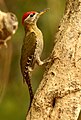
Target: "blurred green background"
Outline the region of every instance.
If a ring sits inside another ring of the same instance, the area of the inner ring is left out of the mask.
[[[0,82],[0,86],[2,89],[1,94],[2,92],[0,103],[0,120],[24,120],[26,115],[27,109],[30,101],[28,89],[26,85],[24,84],[23,84],[21,72],[20,68],[20,64],[21,48],[24,36],[24,30],[21,22],[23,13],[24,13],[31,10],[38,11],[42,10],[46,8],[50,8],[50,10],[39,19],[38,24],[39,27],[43,33],[44,37],[44,50],[42,55],[42,59],[43,59],[47,58],[50,54],[52,50],[55,37],[54,37],[58,27],[60,19],[62,18],[64,12],[65,4],[65,0],[4,0],[0,0],[0,7],[2,11],[10,11],[16,14],[17,17],[19,22],[19,27],[16,33],[8,44],[9,45],[8,50],[4,48],[0,51],[1,55],[0,56]],[[34,71],[32,75],[32,83],[34,91],[36,90],[42,78],[44,71],[44,69],[45,68],[36,66]]]

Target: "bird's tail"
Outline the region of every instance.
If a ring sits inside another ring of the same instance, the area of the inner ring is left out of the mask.
[[[34,96],[32,87],[31,83],[31,79],[29,73],[30,72],[27,72],[25,78],[26,83],[28,87],[30,96],[30,107],[32,102]]]

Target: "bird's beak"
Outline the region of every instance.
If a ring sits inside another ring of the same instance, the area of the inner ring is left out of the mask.
[[[38,17],[39,15],[39,17],[50,9],[51,8],[47,8],[39,12]]]

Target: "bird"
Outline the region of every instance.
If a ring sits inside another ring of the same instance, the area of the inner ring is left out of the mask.
[[[39,28],[38,29],[37,22],[41,15],[42,15],[50,9],[48,8],[45,9],[39,12],[34,11],[30,11],[25,13],[24,14],[22,18],[22,25],[24,26],[25,34],[22,47],[21,50],[21,57],[20,62],[21,70],[23,78],[23,81],[25,81],[28,87],[30,96],[30,106],[33,99],[34,95],[32,88],[31,81],[31,72],[33,71],[35,64],[37,64],[41,66],[42,65],[45,63],[44,60],[42,62],[41,57],[41,53],[42,55],[44,41],[43,40],[43,35],[40,29]]]

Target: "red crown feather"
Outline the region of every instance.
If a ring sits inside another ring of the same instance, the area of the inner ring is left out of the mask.
[[[22,24],[24,24],[24,20],[31,14],[34,14],[35,12],[36,11],[32,11],[24,13],[23,17],[22,18]]]

